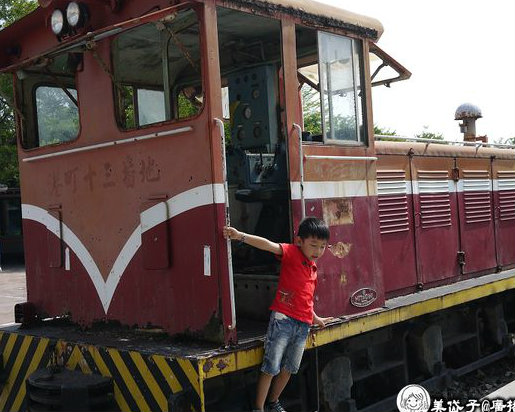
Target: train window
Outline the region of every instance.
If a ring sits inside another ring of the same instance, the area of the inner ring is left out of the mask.
[[[75,74],[82,63],[82,53],[65,53],[54,57],[42,59],[35,64],[17,71],[16,91],[21,115],[20,122],[22,126],[22,144],[25,149],[29,149],[68,142],[74,140],[78,136],[80,127],[78,97],[75,81]]]
[[[201,111],[203,104],[203,94],[201,68],[200,31],[198,19],[195,11],[190,9],[176,14],[162,21],[145,24],[129,30],[117,36],[112,43],[112,47],[118,122],[123,130],[132,129],[165,121],[188,118],[196,115]]]
[[[39,139],[39,146],[43,146],[70,141],[76,138],[79,130],[79,116],[77,104],[77,91],[73,89],[49,86],[38,86],[35,93],[37,126]]]
[[[321,32],[299,26],[296,30],[298,65],[298,77],[300,82],[304,124],[304,140],[341,144],[366,144],[365,129],[365,112],[364,99],[362,95],[362,47],[359,41],[346,37],[329,33]]]

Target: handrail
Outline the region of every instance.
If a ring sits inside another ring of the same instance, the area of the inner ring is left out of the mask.
[[[306,214],[305,213],[305,209],[304,186],[304,174],[303,159],[302,136],[302,129],[300,125],[293,123],[293,127],[297,130],[298,135],[299,149],[299,162],[300,182],[300,186],[301,202],[302,212],[301,216],[303,220]]]
[[[229,196],[227,176],[227,164],[225,148],[225,132],[223,120],[216,118],[213,119],[220,130],[221,138],[222,163],[224,187],[225,218],[227,227],[230,225],[229,200]],[[226,240],[227,244],[228,263],[229,285],[229,290],[231,310],[231,323],[228,327],[229,330],[234,330],[236,326],[235,296],[234,291],[234,279],[232,263],[232,258],[231,241],[228,237]]]
[[[465,141],[453,141],[434,139],[421,138],[411,137],[392,135],[375,135],[375,138],[381,140],[384,138],[398,139],[399,140],[420,142],[446,145],[455,144],[467,146],[484,147],[482,146],[488,147],[488,146],[492,147],[505,148],[510,149],[515,148],[515,145],[502,144],[496,143],[487,143],[480,141],[471,142]]]
[[[118,146],[124,144],[133,143],[146,140],[151,139],[169,136],[181,133],[194,131],[192,126],[186,126],[175,129],[139,136],[96,144],[50,153],[28,157],[22,159],[23,162],[30,162],[55,157],[76,153],[94,150],[109,147]]]
[[[377,157],[369,156],[344,156],[318,155],[307,155],[303,157],[306,159],[314,159],[329,160],[333,159],[336,160],[340,160],[361,161],[359,160],[368,161],[377,161],[378,159]]]

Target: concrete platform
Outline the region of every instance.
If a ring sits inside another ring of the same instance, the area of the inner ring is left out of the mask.
[[[0,325],[14,322],[14,304],[26,301],[26,289],[25,268],[21,262],[3,262],[0,274]]]
[[[493,400],[500,399],[506,400],[511,399],[515,399],[515,381],[513,381],[508,384],[498,389],[487,396],[486,395],[485,399]]]

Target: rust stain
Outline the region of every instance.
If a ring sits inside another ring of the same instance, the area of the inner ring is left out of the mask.
[[[221,372],[229,365],[224,359],[220,359],[216,366],[219,371]]]
[[[332,226],[350,224],[354,224],[352,201],[349,199],[325,199],[322,201],[323,215],[324,219],[328,225]]]
[[[349,254],[352,247],[352,244],[348,243],[339,242],[337,243],[329,246],[329,249],[333,255],[341,259],[345,257]]]
[[[213,366],[213,362],[210,360],[208,360],[203,366],[203,372],[207,374],[212,368]]]

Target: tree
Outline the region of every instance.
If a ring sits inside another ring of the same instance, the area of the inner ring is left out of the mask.
[[[428,131],[428,126],[424,126],[423,128],[424,128],[423,132],[420,133],[415,135],[416,138],[426,139],[437,140],[444,140],[444,136],[440,133],[436,133]]]
[[[4,28],[37,8],[38,4],[36,0],[0,0],[0,28]]]
[[[15,119],[12,106],[13,98],[12,75],[8,73],[6,74],[0,74],[0,183],[13,187],[19,186],[19,177],[16,148],[16,142]],[[33,0],[0,0],[0,28],[4,28],[15,21],[32,11],[37,7],[37,1]]]

